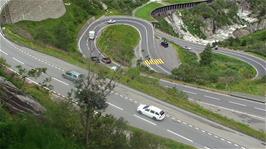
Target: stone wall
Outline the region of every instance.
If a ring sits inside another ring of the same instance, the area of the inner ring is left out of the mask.
[[[22,20],[26,20],[39,21],[44,20],[50,18],[57,18],[63,16],[66,11],[65,6],[63,2],[63,0],[10,0],[2,12],[2,16],[3,20],[7,23],[14,23],[18,22]]]

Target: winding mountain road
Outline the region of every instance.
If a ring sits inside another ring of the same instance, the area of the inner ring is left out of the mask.
[[[190,144],[198,148],[203,148],[207,149],[212,148],[264,148],[263,142],[210,121],[161,101],[138,91],[131,89],[123,85],[119,84],[108,98],[108,108],[106,109],[106,113],[110,113],[117,117],[123,117],[131,125],[145,130],[158,135],[180,141],[187,144]],[[86,74],[87,70],[78,67],[65,62],[59,59],[40,53],[28,48],[17,45],[5,38],[1,27],[0,34],[0,56],[5,58],[13,71],[16,71],[15,66],[20,65],[27,69],[39,67],[47,67],[47,74],[43,74],[38,80],[30,79],[31,82],[36,84],[43,79],[49,76],[53,79],[51,83],[54,87],[54,93],[60,96],[66,96],[69,91],[74,87],[73,83],[63,78],[62,75],[66,70],[76,70]],[[167,114],[167,118],[163,122],[154,121],[136,113],[136,109],[139,103],[155,105],[165,110]],[[141,45],[152,58],[155,53],[154,49],[146,49],[147,45],[153,43],[154,33],[153,27],[149,25],[148,29],[141,25],[137,26],[141,21],[137,23],[133,23],[136,28],[142,26],[142,29],[137,28],[140,31],[142,39]],[[80,49],[85,56],[90,56],[91,52],[89,51],[88,34],[89,29],[84,32],[79,41],[79,45]],[[167,69],[167,66],[161,68],[155,65],[153,69],[160,71],[166,71],[162,69]],[[252,102],[256,106],[265,109],[264,104]],[[0,0],[0,11],[6,1]],[[132,24],[132,20],[126,21],[122,18],[123,23]],[[187,87],[187,89],[194,89],[202,93],[202,89]],[[227,95],[221,95],[222,100],[223,98],[230,100]],[[243,100],[232,98],[232,100],[240,100],[237,102],[242,102]],[[261,113],[255,113],[256,116],[261,117]],[[146,25],[150,23],[143,21]],[[187,93],[191,92],[192,95],[192,91],[187,91]],[[165,82],[169,85],[173,84]],[[187,86],[181,86],[182,88]],[[249,102],[244,104],[250,104]]]

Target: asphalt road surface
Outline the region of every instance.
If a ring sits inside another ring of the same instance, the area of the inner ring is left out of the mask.
[[[108,98],[109,107],[107,108],[106,112],[114,115],[118,117],[122,116],[130,125],[144,129],[155,134],[177,140],[195,146],[195,147],[208,149],[209,148],[264,148],[263,142],[260,141],[220,125],[168,104],[120,84],[118,85],[112,94]],[[74,86],[70,81],[63,79],[62,74],[68,70],[76,70],[86,74],[87,71],[58,59],[15,44],[7,40],[0,30],[0,55],[6,59],[8,64],[10,64],[12,70],[15,71],[15,66],[20,65],[27,69],[39,67],[47,67],[47,74],[43,74],[38,80],[31,79],[31,83],[37,83],[48,76],[52,78],[51,84],[54,86],[53,92],[61,96],[66,96],[67,94]],[[139,104],[140,103],[155,105],[166,111],[167,115],[166,119],[162,122],[154,121],[142,115],[137,115],[136,109]],[[4,1],[0,0],[0,6],[2,6]]]
[[[164,38],[184,47],[190,47],[195,50],[201,52],[206,47],[203,45],[197,44],[186,41],[173,37],[161,32],[157,31],[154,34],[154,29],[149,22],[131,17],[120,17],[103,17],[95,21],[85,30],[80,39],[78,45],[79,43],[80,50],[84,55],[88,57],[93,56],[102,56],[102,54],[97,47],[96,42],[97,38],[94,40],[88,40],[88,32],[92,30],[96,31],[96,36],[99,37],[100,33],[104,27],[108,26],[107,21],[111,19],[116,20],[116,24],[127,24],[133,26],[138,29],[141,36],[141,49],[147,51],[141,54],[145,55],[149,54],[151,58],[157,57],[159,52],[161,54],[162,47],[154,48],[155,40],[155,35],[160,38]],[[186,85],[161,80],[161,85],[168,87],[174,87],[187,93],[189,97],[194,100],[203,102],[216,107],[243,115],[245,115],[257,120],[256,123],[260,123],[262,126],[265,125],[266,109],[265,104],[263,103],[241,99],[241,98],[234,97],[227,95],[191,87]],[[266,74],[266,62],[260,59],[242,52],[238,52],[230,50],[225,50],[220,48],[219,50],[215,50],[214,52],[227,55],[241,60],[249,64],[255,68],[257,72],[256,77],[260,77]],[[166,63],[162,65],[151,65],[151,68],[160,72],[170,73],[170,68],[174,67],[171,65],[166,65],[170,63]],[[174,58],[169,58],[170,61],[174,59]],[[178,62],[175,67],[179,65]],[[115,63],[110,65],[116,65]],[[168,52],[163,52],[166,54]]]

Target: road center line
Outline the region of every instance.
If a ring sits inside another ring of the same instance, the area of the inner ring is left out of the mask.
[[[183,92],[196,95],[198,93],[190,92],[192,91],[183,90]]]
[[[9,55],[7,53],[1,50],[0,51],[0,52],[6,55]]]
[[[220,99],[215,97],[204,95],[204,97],[205,97],[219,101],[222,99]]]
[[[240,103],[229,101],[229,103],[230,103],[241,106],[246,107],[246,105]]]
[[[23,62],[19,60],[14,57],[12,57],[12,59],[23,65],[25,64]]]
[[[168,129],[167,130],[167,131],[173,134],[186,140],[190,142],[193,142],[193,140],[187,138],[172,131]]]
[[[154,123],[141,117],[136,115],[135,113],[134,116],[140,119],[153,125],[155,126],[158,125]]]
[[[259,107],[254,107],[255,109],[260,110],[266,112],[266,109],[258,108]]]
[[[63,84],[68,86],[69,84],[62,81],[54,77],[51,78]]]
[[[124,109],[109,102],[105,102],[108,104],[122,111],[124,110]]]

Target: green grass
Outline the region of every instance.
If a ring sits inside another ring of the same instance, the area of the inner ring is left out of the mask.
[[[179,79],[182,78],[181,80],[188,83],[192,83],[196,85],[200,85],[209,88],[233,92],[241,92],[261,96],[265,96],[266,84],[261,82],[260,80],[252,80],[256,73],[255,69],[251,66],[246,63],[236,59],[226,56],[218,54],[213,54],[213,61],[210,67],[206,66],[200,66],[194,53],[189,52],[178,46],[175,46],[182,64],[186,65],[186,67],[181,66],[179,69],[183,69],[178,71],[177,71],[179,76],[175,78]],[[232,80],[226,83],[226,79],[230,80],[231,79],[226,77],[230,76]],[[189,76],[183,71],[187,71],[186,70],[190,71]],[[194,68],[193,70],[190,70],[190,66]]]
[[[164,6],[162,4],[154,2],[150,2],[152,3],[145,4],[145,5],[140,7],[139,9],[138,7],[135,13],[135,16],[149,21],[154,21],[154,19],[151,15],[151,12],[155,9],[159,7]]]
[[[47,111],[42,119],[37,119],[31,115],[25,114],[12,115],[5,111],[3,107],[0,104],[0,148],[13,149],[13,148],[28,149],[40,148],[41,149],[53,148],[60,149],[81,149],[86,148],[82,142],[81,137],[82,128],[79,120],[79,116],[80,116],[78,112],[68,107],[68,105],[62,102],[58,103],[53,101],[54,97],[49,95],[49,92],[36,86],[34,86],[26,83],[22,90],[29,95],[30,95],[46,108]],[[194,147],[168,139],[146,132],[143,130],[129,126],[125,129],[134,134],[132,145],[141,148],[151,145],[158,145],[163,148],[167,148],[194,149]],[[3,76],[13,83],[16,86],[20,88],[22,81],[15,77],[11,77],[5,73],[4,69],[0,65],[0,76]],[[0,98],[1,96],[1,89],[0,91]]]
[[[257,55],[258,55],[264,59],[266,59],[266,43],[265,45],[266,39],[266,29],[249,34],[240,38],[235,38],[237,39],[230,38],[224,41],[219,43],[222,46],[228,47],[232,49],[238,50],[242,50],[247,52],[251,52]]]
[[[176,92],[176,91],[164,88],[159,85],[158,79],[152,79],[148,77],[140,76],[132,80],[130,76],[129,77],[125,71],[119,76],[121,77],[120,82],[130,87],[152,96],[156,98],[167,102],[181,108],[221,124],[225,126],[236,130],[261,140],[266,140],[266,136],[265,132],[259,131],[252,128],[246,125],[220,115],[203,108],[197,104],[187,101],[186,98],[182,92]],[[40,46],[35,43],[26,40],[13,33],[7,28],[5,31],[6,36],[11,40],[29,47],[49,55],[54,56],[63,60],[70,63],[86,69],[90,64],[92,71],[97,72],[104,72],[108,75],[112,74],[112,71],[101,65],[92,65],[90,61],[86,59],[82,58],[82,56],[78,55],[74,56],[66,52],[59,51],[49,48]]]
[[[134,28],[130,26],[126,25],[114,25],[107,27],[103,32],[100,37],[98,41],[97,39],[97,44],[103,53],[107,55],[117,62],[125,66],[130,66],[131,62],[134,57],[134,50],[138,44],[140,40],[140,37],[138,31]]]

